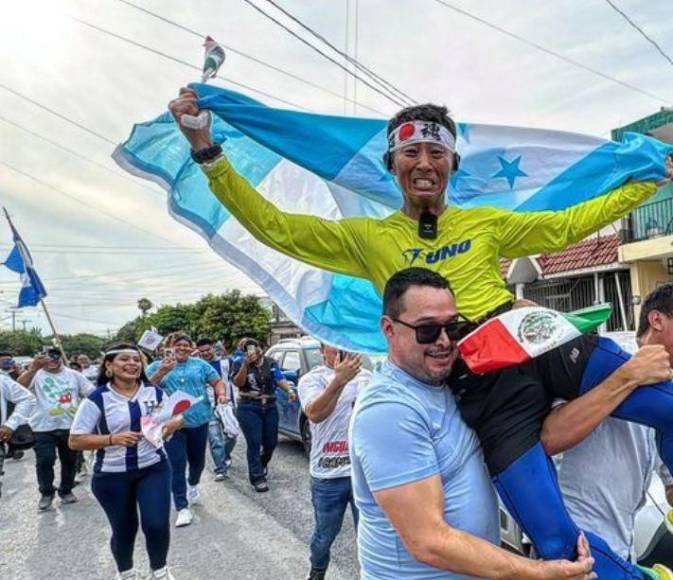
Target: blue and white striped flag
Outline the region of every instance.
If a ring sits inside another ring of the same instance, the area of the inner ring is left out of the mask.
[[[238,172],[275,205],[287,211],[314,215],[333,220],[354,216],[385,217],[402,206],[402,194],[381,160],[387,146],[386,121],[317,115],[271,108],[235,92],[195,83],[201,107],[213,111],[213,134]],[[168,112],[151,121],[136,125],[127,141],[118,147],[113,158],[130,172],[157,181],[167,190],[169,211],[177,220],[200,233],[217,253],[258,282],[293,321],[318,338],[346,349],[364,352],[385,352],[386,345],[378,327],[382,301],[370,281],[329,273],[293,260],[257,242],[229,213],[210,191],[204,175],[190,157],[189,146]],[[462,207],[492,206],[518,211],[559,210],[603,194],[629,180],[661,179],[664,175],[664,157],[673,147],[639,134],[628,134],[621,143],[578,134],[534,129],[460,123],[457,146],[462,158],[460,171],[454,176],[448,193],[449,203]]]
[[[6,267],[20,275],[21,285],[21,289],[19,294],[17,307],[20,308],[37,305],[41,299],[47,296],[47,292],[36,271],[29,250],[11,221],[7,215],[8,221],[13,234],[14,246],[6,260],[3,263]]]

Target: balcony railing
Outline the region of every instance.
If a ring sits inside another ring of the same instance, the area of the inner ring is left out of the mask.
[[[659,201],[643,205],[632,212],[629,217],[629,227],[627,231],[623,233],[625,243],[633,242],[665,236],[669,235],[673,235],[673,197]]]

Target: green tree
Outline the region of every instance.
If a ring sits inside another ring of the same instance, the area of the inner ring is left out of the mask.
[[[10,331],[0,331],[0,350],[11,352],[14,356],[33,356],[40,351],[44,343],[46,343],[46,338],[42,337],[41,333],[39,329],[32,329],[29,331],[19,330],[14,332]]]
[[[68,357],[72,357],[73,355],[82,353],[87,355],[93,360],[99,358],[104,347],[107,343],[108,339],[85,333],[80,333],[73,335],[62,335],[61,337],[64,349]]]

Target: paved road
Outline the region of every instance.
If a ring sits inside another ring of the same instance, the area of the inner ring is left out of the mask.
[[[177,580],[225,579],[230,580],[302,580],[307,572],[308,542],[312,528],[312,509],[310,503],[308,465],[298,444],[282,439],[270,468],[270,493],[258,494],[247,483],[244,454],[245,443],[242,439],[235,451],[230,481],[215,483],[210,473],[204,474],[202,489],[204,501],[196,510],[198,520],[187,528],[173,529],[169,560]],[[88,482],[77,487],[75,493],[82,499],[79,503],[61,508],[56,500],[54,510],[38,514],[36,507],[38,498],[31,450],[21,462],[7,461],[0,507],[0,578],[8,580],[101,580],[114,578],[115,570],[108,546],[109,529],[103,513],[88,489]],[[358,577],[353,526],[349,515],[334,547],[328,580],[350,580]],[[137,567],[145,571],[148,565],[142,549],[143,536],[140,532],[136,549]]]

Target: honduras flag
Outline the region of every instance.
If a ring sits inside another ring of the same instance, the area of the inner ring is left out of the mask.
[[[314,215],[332,220],[355,216],[385,217],[402,206],[402,194],[381,160],[387,148],[386,120],[326,116],[271,108],[237,92],[195,83],[201,107],[213,111],[213,136],[238,172],[270,201],[285,211]],[[153,120],[134,126],[131,135],[113,154],[117,162],[132,173],[157,181],[168,191],[168,208],[174,218],[201,234],[216,252],[260,284],[293,321],[318,338],[348,350],[383,354],[387,348],[378,326],[382,299],[369,281],[317,270],[258,243],[229,213],[209,190],[206,178],[190,157],[189,146],[168,112]],[[621,143],[584,135],[535,129],[459,123],[457,147],[463,159],[447,193],[449,203],[462,207],[492,206],[517,211],[560,210],[610,191],[628,180],[655,180],[665,176],[664,159],[673,147],[639,134],[628,134]]]
[[[21,283],[21,289],[19,295],[17,307],[19,308],[31,306],[36,306],[42,298],[46,297],[47,293],[34,267],[32,258],[25,243],[7,216],[14,240],[14,246],[4,263],[6,267],[20,275]]]

